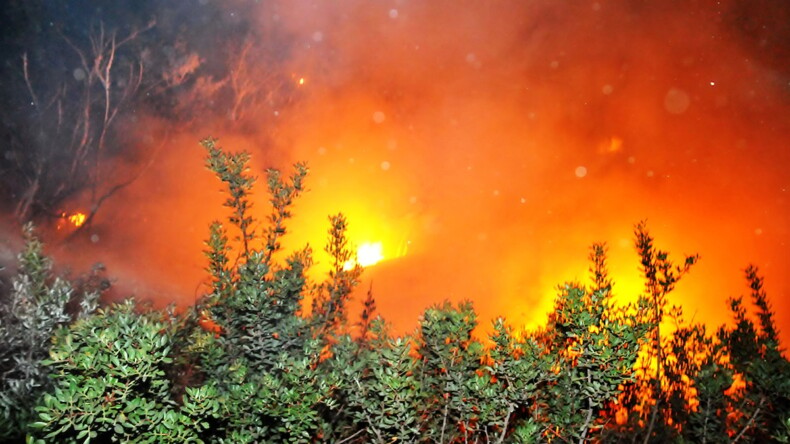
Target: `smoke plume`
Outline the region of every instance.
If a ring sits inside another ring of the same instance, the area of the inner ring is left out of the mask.
[[[323,247],[329,214],[344,212],[350,219],[353,243],[381,242],[384,260],[366,270],[364,291],[371,281],[380,311],[400,332],[411,330],[424,307],[445,300],[473,300],[483,322],[502,314],[518,325],[540,326],[551,306],[555,286],[566,280],[587,280],[587,247],[594,241],[608,242],[616,295],[631,301],[642,289],[632,237],[633,224],[645,218],[660,247],[681,261],[683,253],[701,253],[702,260],[671,297],[694,320],[717,324],[727,320],[726,298],[748,293],[742,271],[751,262],[763,271],[785,341],[790,323],[788,180],[790,125],[790,13],[782,1],[513,1],[304,0],[214,3],[202,0],[187,11],[162,12],[156,26],[177,26],[179,14],[193,14],[183,42],[161,42],[187,55],[194,49],[200,62],[190,82],[173,94],[181,117],[142,110],[124,123],[132,156],[117,161],[119,170],[136,171],[154,157],[138,180],[108,201],[86,237],[84,257],[102,259],[130,292],[162,302],[191,303],[200,295],[205,277],[201,246],[211,220],[224,217],[219,184],[204,167],[199,140],[207,135],[218,137],[223,148],[252,152],[255,173],[305,160],[310,164],[309,192],[296,204],[286,247],[296,248],[308,242],[317,250]],[[205,104],[212,82],[231,72],[248,81],[249,101],[238,101],[242,86]],[[263,221],[268,208],[262,182],[255,205]],[[223,32],[243,36],[222,47],[210,38]],[[327,260],[319,255],[316,275],[327,268]],[[190,125],[178,119],[195,113]]]

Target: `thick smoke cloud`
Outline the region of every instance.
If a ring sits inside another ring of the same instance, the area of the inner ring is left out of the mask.
[[[677,299],[696,320],[723,321],[726,297],[745,291],[741,271],[750,260],[766,271],[781,323],[788,321],[785,247],[787,240],[787,151],[788,70],[777,57],[789,32],[775,18],[788,13],[775,2],[751,7],[734,2],[712,6],[683,2],[506,2],[483,5],[472,2],[302,2],[283,4],[260,15],[263,24],[276,17],[297,37],[292,70],[303,69],[311,84],[308,95],[284,126],[283,143],[294,147],[293,158],[311,161],[316,189],[308,205],[327,209],[331,202],[366,205],[361,223],[396,225],[411,240],[410,255],[369,271],[386,315],[410,321],[425,304],[446,298],[475,300],[485,318],[504,313],[538,324],[556,285],[566,279],[585,279],[585,246],[598,239],[609,242],[620,295],[635,294],[640,288],[630,233],[633,222],[647,218],[661,245],[677,254],[700,252],[704,261],[678,290]]]
[[[310,191],[296,206],[288,246],[323,246],[327,215],[341,211],[350,217],[353,242],[383,242],[385,261],[367,270],[365,287],[371,280],[381,313],[401,331],[411,330],[424,307],[445,300],[473,299],[483,321],[502,314],[519,324],[540,325],[550,307],[555,286],[565,280],[586,280],[586,248],[594,241],[608,241],[616,293],[627,301],[642,289],[631,234],[634,222],[646,219],[660,246],[676,254],[700,252],[702,261],[677,289],[673,301],[683,305],[688,318],[714,323],[726,321],[726,297],[747,293],[742,271],[750,261],[763,270],[780,327],[790,325],[788,262],[788,192],[790,84],[788,10],[781,2],[616,2],[318,1],[228,2],[200,28],[196,25],[184,47],[199,51],[224,31],[252,36],[252,78],[276,86],[277,95],[257,95],[241,126],[228,121],[232,100],[218,96],[211,113],[198,115],[199,125],[180,124],[177,116],[143,112],[127,124],[139,153],[156,153],[155,162],[97,217],[87,257],[102,257],[130,291],[165,302],[192,303],[204,277],[200,246],[210,220],[222,217],[220,186],[204,168],[198,139],[211,133],[224,147],[252,151],[256,172],[306,159],[311,166]],[[229,57],[245,40],[237,39],[211,53],[200,52],[204,79],[234,69]],[[199,106],[189,94],[172,94],[184,113]],[[198,17],[212,2],[195,2],[189,14]],[[266,205],[262,182],[256,207],[263,213]],[[179,11],[159,22],[176,25]]]

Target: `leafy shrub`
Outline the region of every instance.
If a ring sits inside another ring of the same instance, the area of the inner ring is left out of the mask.
[[[55,334],[49,360],[43,362],[49,367],[55,386],[53,392],[45,394],[36,411],[39,419],[31,425],[36,441],[79,442],[169,442],[199,442],[198,431],[208,426],[207,417],[219,410],[218,404],[205,401],[212,392],[211,388],[187,389],[183,409],[171,397],[171,383],[166,377],[165,367],[173,360],[170,356],[172,331],[160,313],[152,312],[140,314],[136,312],[134,301],[128,300],[80,320],[68,328],[60,328]]]
[[[416,442],[421,434],[420,400],[419,385],[416,374],[417,364],[410,354],[412,345],[408,338],[392,338],[387,334],[386,325],[380,317],[371,323],[371,338],[369,343],[353,344],[346,342],[338,345],[335,364],[338,372],[342,376],[344,393],[343,399],[349,410],[348,416],[353,427],[364,433],[366,441],[380,443],[389,442],[394,439],[405,442]]]
[[[19,270],[12,280],[12,286],[8,300],[0,302],[0,439],[19,437],[32,417],[33,408],[39,396],[50,388],[49,371],[41,362],[49,355],[51,335],[59,327],[67,324],[73,319],[68,309],[71,303],[78,302],[78,316],[85,316],[96,308],[98,293],[76,294],[71,284],[64,279],[53,275],[51,261],[43,252],[43,245],[35,234],[33,226],[29,224],[24,227],[25,247],[18,256]]]
[[[309,290],[305,272],[311,263],[311,250],[306,248],[286,258],[282,264],[274,260],[280,249],[280,237],[286,233],[285,222],[290,216],[290,206],[302,190],[307,167],[298,163],[293,174],[284,180],[277,170],[267,170],[267,183],[272,209],[267,226],[260,232],[255,232],[256,222],[250,213],[249,197],[256,179],[249,174],[246,154],[228,154],[221,150],[211,138],[202,142],[208,153],[207,165],[227,187],[228,198],[225,203],[231,210],[229,221],[240,233],[234,240],[239,247],[237,264],[231,265],[229,259],[233,250],[224,227],[218,222],[212,225],[207,254],[214,288],[202,303],[205,313],[216,328],[212,332],[198,331],[193,336],[201,346],[191,348],[196,365],[202,370],[205,384],[216,388],[216,400],[224,406],[222,414],[206,439],[224,442],[311,442],[314,436],[328,432],[324,412],[335,408],[332,393],[336,385],[331,374],[322,372],[322,352],[327,350],[326,338],[344,317],[344,305],[359,273],[342,269],[348,252],[345,237],[346,221],[341,215],[331,219],[330,242],[337,267],[325,287],[328,297],[321,299],[323,292],[313,296],[317,308],[310,319],[301,315],[303,298]]]

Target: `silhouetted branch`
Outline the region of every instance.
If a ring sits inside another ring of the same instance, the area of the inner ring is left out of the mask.
[[[731,444],[735,444],[741,439],[751,426],[756,418],[760,412],[766,398],[763,395],[760,399],[758,406],[742,429],[730,443]]]

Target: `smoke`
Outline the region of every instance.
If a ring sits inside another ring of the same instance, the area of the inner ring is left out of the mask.
[[[766,273],[780,323],[788,322],[785,246],[787,241],[786,164],[788,69],[775,59],[787,31],[774,17],[788,13],[776,3],[750,8],[740,1],[712,6],[683,2],[504,2],[481,5],[474,2],[305,2],[282,3],[261,13],[261,24],[278,19],[293,35],[296,43],[291,66],[310,81],[307,95],[283,125],[281,143],[292,147],[291,159],[307,159],[312,165],[314,190],[300,209],[312,218],[333,206],[366,209],[352,223],[394,225],[410,242],[407,256],[368,270],[384,315],[407,327],[424,306],[445,299],[473,299],[485,320],[501,313],[532,325],[541,323],[554,295],[553,287],[567,279],[586,279],[586,246],[597,240],[609,242],[617,293],[634,296],[641,288],[631,239],[632,223],[647,218],[661,247],[677,254],[700,252],[704,260],[678,289],[675,299],[694,319],[718,323],[726,319],[725,298],[743,293],[742,269],[752,260]],[[756,42],[749,29],[761,30]]]
[[[400,331],[411,330],[424,307],[445,300],[473,300],[483,323],[500,314],[520,325],[540,326],[551,306],[555,286],[566,280],[587,280],[587,248],[593,241],[607,241],[617,296],[629,301],[642,289],[631,235],[634,223],[646,218],[659,246],[681,261],[684,253],[701,253],[702,261],[677,288],[672,301],[683,305],[688,318],[715,324],[727,321],[726,298],[747,293],[742,269],[754,262],[765,275],[780,327],[790,325],[787,183],[790,90],[788,11],[781,1],[668,2],[443,1],[296,1],[228,2],[202,31],[196,26],[185,48],[211,45],[212,53],[201,52],[205,85],[240,66],[231,62],[244,42],[237,38],[230,47],[212,43],[211,33],[245,33],[251,37],[249,75],[277,93],[253,95],[244,105],[244,126],[229,123],[234,101],[220,95],[197,125],[179,124],[178,117],[141,112],[129,126],[137,153],[155,153],[155,161],[135,183],[105,205],[85,246],[85,257],[101,257],[133,294],[168,302],[190,303],[200,294],[204,263],[200,251],[210,220],[223,217],[219,183],[205,170],[198,140],[211,133],[227,149],[252,151],[255,172],[304,160],[310,164],[309,191],[296,205],[286,247],[296,248],[307,242],[320,250],[328,227],[326,215],[343,211],[350,218],[352,242],[383,242],[385,261],[366,270],[364,287],[372,283],[380,311]],[[256,207],[264,220],[267,199],[261,182]],[[199,106],[185,94],[179,94],[181,110]],[[195,18],[211,3],[195,2]],[[145,162],[131,160],[128,168],[137,168]],[[319,256],[319,272],[327,261]]]

